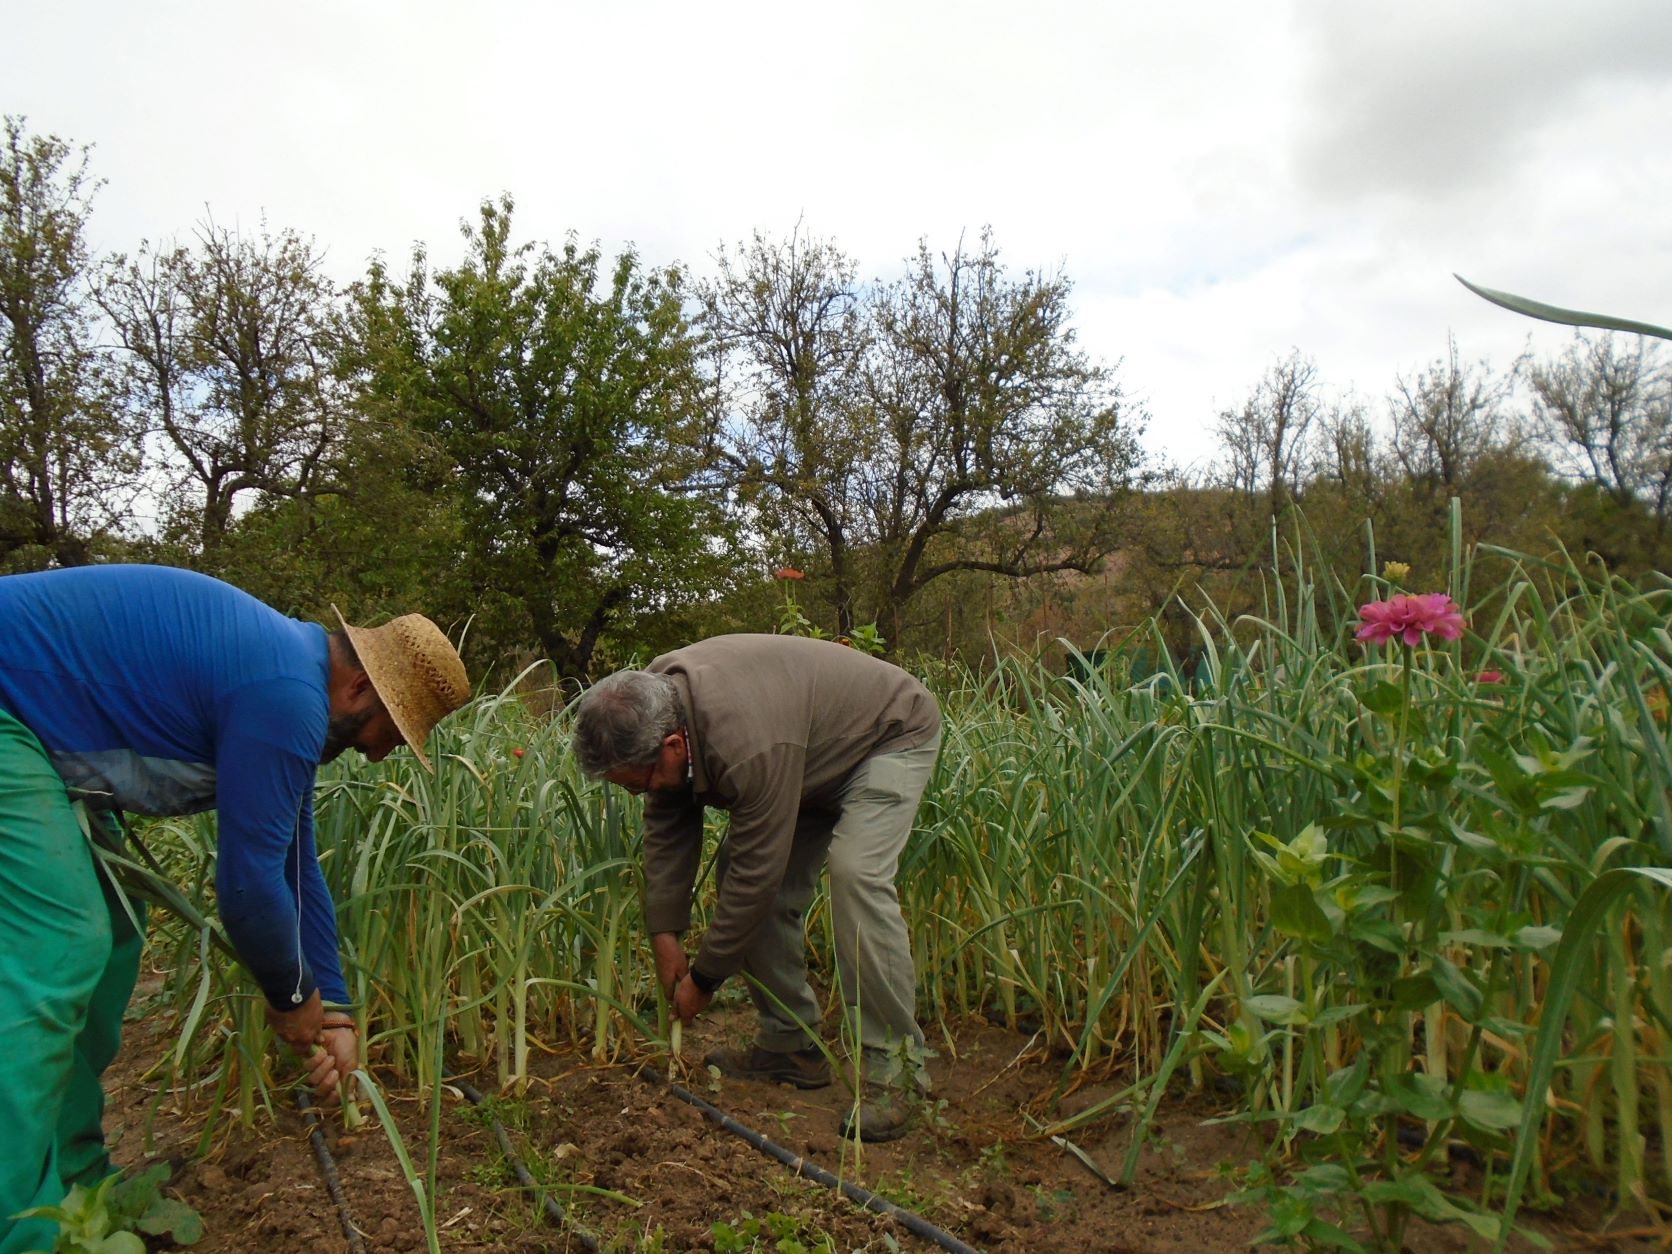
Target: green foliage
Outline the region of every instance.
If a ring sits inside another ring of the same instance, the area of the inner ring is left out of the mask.
[[[783,587],[783,602],[778,613],[776,629],[777,634],[793,635],[816,639],[830,639],[830,634],[806,617],[790,584],[786,580]]]
[[[202,1238],[204,1227],[202,1218],[194,1209],[182,1201],[166,1196],[161,1189],[170,1177],[169,1165],[157,1162],[140,1173],[120,1177],[108,1196],[108,1206],[113,1219],[121,1226],[142,1234],[166,1239],[177,1245],[192,1245]]]
[[[194,1245],[204,1234],[201,1217],[189,1205],[161,1194],[161,1186],[170,1175],[167,1165],[157,1164],[130,1178],[114,1172],[91,1189],[75,1184],[60,1205],[36,1208],[22,1212],[18,1218],[51,1219],[60,1225],[59,1234],[50,1254],[145,1254],[146,1245],[140,1234],[168,1239],[174,1245]]]
[[[855,620],[873,616],[899,638],[909,607],[926,588],[960,571],[981,570],[1010,580],[1049,571],[1089,571],[1124,538],[1122,505],[1140,464],[1139,418],[1125,407],[1113,372],[1087,358],[1074,344],[1067,278],[1059,274],[1011,273],[988,230],[975,247],[938,255],[921,242],[898,282],[857,287],[853,263],[832,245],[796,235],[778,245],[761,238],[721,261],[720,277],[705,290],[709,321],[746,385],[737,391],[738,420],[729,431],[727,461],[763,532],[785,550],[816,553],[827,574],[838,635],[851,635]]]
[[[346,490],[341,452],[346,428],[330,330],[334,293],[323,273],[323,250],[293,230],[246,235],[211,223],[201,225],[195,247],[142,245],[134,259],[118,255],[105,263],[97,298],[125,348],[123,379],[129,403],[159,435],[167,456],[155,469],[169,482],[160,502],[164,538],[210,574],[228,573],[220,552],[241,503],[293,499],[314,500]]]
[[[834,1254],[838,1247],[830,1236],[819,1231],[806,1221],[778,1212],[771,1212],[758,1218],[745,1211],[736,1223],[718,1221],[711,1226],[710,1234],[716,1254],[744,1254],[749,1251],[776,1251],[780,1254]]]
[[[432,272],[421,248],[403,285],[378,265],[353,293],[358,388],[368,412],[390,422],[409,421],[445,453],[448,465],[439,488],[454,502],[463,523],[464,560],[477,632],[502,649],[531,640],[565,677],[585,674],[601,641],[637,649],[653,624],[714,591],[729,563],[729,524],[720,498],[704,488],[710,397],[700,366],[701,343],[684,316],[681,271],[646,269],[630,251],[605,268],[600,252],[568,241],[560,252],[511,243],[511,200],[483,204],[478,227],[465,230],[468,257],[456,268]]]
[[[145,1244],[139,1236],[120,1228],[110,1206],[109,1196],[118,1176],[113,1174],[91,1189],[79,1184],[72,1187],[60,1205],[32,1208],[19,1213],[18,1218],[39,1218],[57,1222],[61,1228],[51,1254],[145,1254]]]
[[[97,184],[89,178],[87,154],[56,136],[30,136],[22,118],[7,115],[0,127],[0,573],[86,563],[108,552],[131,499],[139,462],[139,431],[120,407],[117,383],[99,346],[89,283],[92,265],[85,233]]]
[[[880,656],[886,652],[887,642],[874,623],[856,624],[847,636],[841,638],[842,642],[870,656]]]
[[[1506,1190],[1544,1206],[1565,1177],[1605,1177],[1621,1199],[1663,1197],[1672,1186],[1672,1075],[1665,1058],[1672,915],[1646,872],[1613,877],[1613,868],[1663,866],[1672,856],[1671,589],[1661,580],[1645,589],[1568,564],[1465,548],[1456,530],[1446,577],[1379,562],[1351,591],[1290,555],[1268,572],[1263,612],[1227,618],[1211,605],[1181,611],[1203,663],[1185,676],[1150,621],[1115,656],[1146,650],[1156,672],[1109,664],[1069,677],[1038,659],[1005,659],[984,675],[953,665],[924,669],[946,712],[942,755],[902,860],[899,891],[912,936],[924,1019],[975,1014],[1026,1026],[1061,1063],[1060,1091],[1119,1073],[1133,1080],[1039,1135],[1059,1135],[1120,1112],[1135,1128],[1125,1181],[1169,1084],[1233,1080],[1237,1115],[1272,1138],[1247,1185],[1283,1240],[1393,1245],[1414,1215],[1507,1233]],[[580,777],[566,750],[567,720],[508,691],[476,702],[437,728],[433,777],[408,762],[334,764],[317,800],[319,845],[338,909],[350,988],[390,1074],[435,1084],[443,1038],[513,1092],[526,1081],[531,1040],[590,1050],[602,1060],[656,1039],[656,996],[640,914],[636,800]],[[214,1075],[253,1118],[260,1110],[261,1021],[195,929],[176,929],[168,996],[182,1018],[181,1078]],[[1351,642],[1355,601],[1443,584],[1468,611],[1463,640],[1389,655]],[[154,851],[204,896],[213,843],[207,824],[159,825]],[[833,979],[829,911],[816,902],[808,920],[816,979]],[[1486,1169],[1477,1184],[1448,1170],[1453,1151],[1476,1154]],[[713,904],[706,878],[694,925]]]

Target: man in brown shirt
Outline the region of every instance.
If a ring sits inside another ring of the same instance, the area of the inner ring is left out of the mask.
[[[676,1016],[687,1021],[706,1007],[719,983],[741,971],[749,975],[760,1024],[753,1049],[717,1051],[706,1060],[728,1075],[785,1081],[807,1089],[830,1084],[830,1070],[814,1031],[821,1014],[807,979],[803,924],[822,866],[828,863],[839,976],[848,1013],[857,1022],[866,1084],[856,1130],[864,1140],[889,1140],[903,1133],[909,1113],[905,1094],[921,1077],[923,1036],[915,1017],[916,973],[894,883],[899,861],[938,750],[942,723],[936,701],[923,685],[900,668],[830,642],[774,634],[714,637],[656,658],[644,671],[622,670],[597,683],[578,702],[573,746],[582,771],[646,796],[644,818],[646,916],[661,985],[669,991]],[[708,805],[729,811],[731,824],[719,858],[718,896],[708,930],[690,963],[683,946],[703,844],[703,811]]]

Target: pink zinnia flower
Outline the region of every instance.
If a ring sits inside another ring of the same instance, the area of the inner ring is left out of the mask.
[[[800,570],[790,567],[779,568],[775,573],[775,578],[782,580],[800,580],[805,578],[805,574]]]
[[[1460,609],[1446,593],[1431,593],[1418,595],[1399,594],[1384,602],[1374,602],[1361,606],[1360,615],[1363,624],[1355,636],[1359,640],[1377,644],[1398,638],[1411,647],[1418,644],[1424,635],[1434,635],[1447,640],[1455,640],[1461,635],[1464,625]]]
[[[1477,684],[1487,685],[1502,684],[1505,680],[1504,672],[1497,670],[1484,670],[1476,675],[1475,680]]]

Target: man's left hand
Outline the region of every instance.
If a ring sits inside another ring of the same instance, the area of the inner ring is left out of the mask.
[[[687,973],[681,977],[675,987],[672,999],[672,1012],[677,1019],[688,1022],[693,1019],[709,1005],[712,999],[712,994],[703,992]]]
[[[321,1105],[335,1105],[346,1094],[349,1077],[361,1066],[359,1039],[352,1017],[343,1013],[327,1011],[319,1038],[320,1049],[308,1059],[310,1086]]]

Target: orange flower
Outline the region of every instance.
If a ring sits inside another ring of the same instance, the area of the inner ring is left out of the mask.
[[[805,578],[805,572],[792,567],[784,567],[779,569],[775,573],[775,578],[782,580],[801,580]]]
[[[520,747],[516,747],[511,750],[513,756],[518,759],[522,759],[525,755],[525,749]]]

